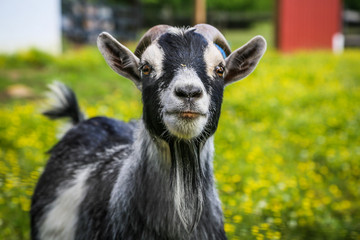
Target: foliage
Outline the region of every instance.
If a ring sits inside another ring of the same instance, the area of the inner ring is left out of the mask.
[[[309,52],[284,56],[269,49],[253,74],[243,81],[227,86],[219,128],[216,134],[215,174],[225,216],[225,229],[230,239],[360,239],[360,108],[360,70],[358,66],[360,51],[350,50],[341,55],[334,55],[329,52]],[[47,120],[39,114],[40,99],[25,101],[3,101],[0,106],[0,240],[29,239],[29,221],[28,214],[33,188],[47,160],[46,152],[56,141],[57,129],[60,123]],[[93,47],[68,52],[61,56],[49,59],[33,65],[32,57],[21,58],[22,54],[9,57],[0,57],[0,90],[13,83],[20,82],[33,88],[38,92],[56,77],[74,88],[89,117],[101,115],[127,120],[140,117],[141,109],[140,95],[131,82],[115,75],[107,66]],[[243,44],[237,41],[230,30],[226,35],[232,40],[233,48]],[[34,56],[39,53],[26,53]],[[13,77],[15,71],[18,75]]]
[[[344,7],[348,9],[357,10],[355,11],[360,11],[360,1],[356,0],[344,0]]]
[[[274,1],[264,0],[259,0],[255,1],[251,0],[230,0],[226,1],[216,0],[206,0],[206,4],[209,9],[237,11],[241,10],[242,11],[271,11]],[[161,6],[165,5],[169,5],[174,7],[174,9],[180,7],[182,8],[187,7],[192,7],[194,1],[185,0],[187,1],[181,0],[173,0],[169,1],[163,0],[141,0],[145,4],[157,4]]]
[[[274,1],[262,0],[252,1],[254,0],[229,0],[225,1],[217,0],[206,0],[206,6],[207,10],[216,12],[220,11],[227,12],[257,13],[258,12],[271,12],[274,7]],[[173,0],[169,1],[165,0],[142,0],[144,11],[145,19],[148,16],[157,17],[159,13],[164,14],[164,10],[170,11],[172,14],[178,17],[183,17],[191,19],[193,14],[194,8],[194,1],[186,0]]]
[[[216,141],[217,150],[216,161],[216,174],[227,221],[227,232],[233,233],[234,239],[357,239],[360,235],[360,191],[358,187],[360,182],[360,150],[359,146],[360,134],[360,110],[358,106],[360,100],[359,83],[360,71],[356,69],[356,60],[360,55],[360,51],[352,51],[340,56],[335,56],[328,53],[302,53],[292,56],[280,56],[271,52],[266,54],[258,69],[247,79],[235,86],[229,86],[225,94],[224,108]]]
[[[236,0],[221,1],[219,0],[207,0],[207,5],[210,10],[223,10],[232,11],[253,12],[269,12],[273,10],[274,5],[275,1],[263,0],[259,0],[255,1],[251,0],[240,0],[242,1]]]

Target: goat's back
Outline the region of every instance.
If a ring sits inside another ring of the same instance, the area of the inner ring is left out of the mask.
[[[133,140],[133,134],[136,122],[127,123],[103,117],[97,117],[82,122],[72,128],[50,151],[51,156],[37,185],[32,200],[31,216],[32,234],[32,239],[67,239],[71,236],[77,236],[81,233],[81,239],[102,239],[102,236],[88,236],[85,234],[101,233],[100,229],[105,232],[108,227],[105,220],[108,216],[107,202],[109,202],[111,191],[124,159],[130,153]],[[92,229],[95,231],[82,231],[86,229]]]

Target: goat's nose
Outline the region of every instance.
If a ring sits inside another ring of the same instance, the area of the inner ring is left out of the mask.
[[[191,85],[186,85],[184,86],[177,86],[175,89],[175,95],[180,98],[199,98],[202,96],[203,92],[201,88],[197,86]]]

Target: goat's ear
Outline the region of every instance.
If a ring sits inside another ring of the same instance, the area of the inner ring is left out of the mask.
[[[106,61],[109,66],[117,73],[123,76],[132,80],[136,84],[137,88],[141,90],[141,84],[139,70],[138,71],[139,65],[139,59],[127,48],[121,44],[114,38],[108,33],[104,32],[98,36],[97,45],[99,49]]]
[[[247,76],[253,71],[266,50],[266,40],[261,36],[256,36],[250,40],[250,41],[240,48],[231,53],[226,59],[226,70],[224,80],[226,85],[242,79]]]

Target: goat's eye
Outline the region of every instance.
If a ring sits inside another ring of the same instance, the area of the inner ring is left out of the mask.
[[[144,75],[149,75],[152,69],[148,64],[144,64],[146,65],[142,66],[141,70]]]
[[[221,66],[217,66],[215,69],[215,71],[219,77],[223,77],[225,69],[223,69],[225,68]]]

